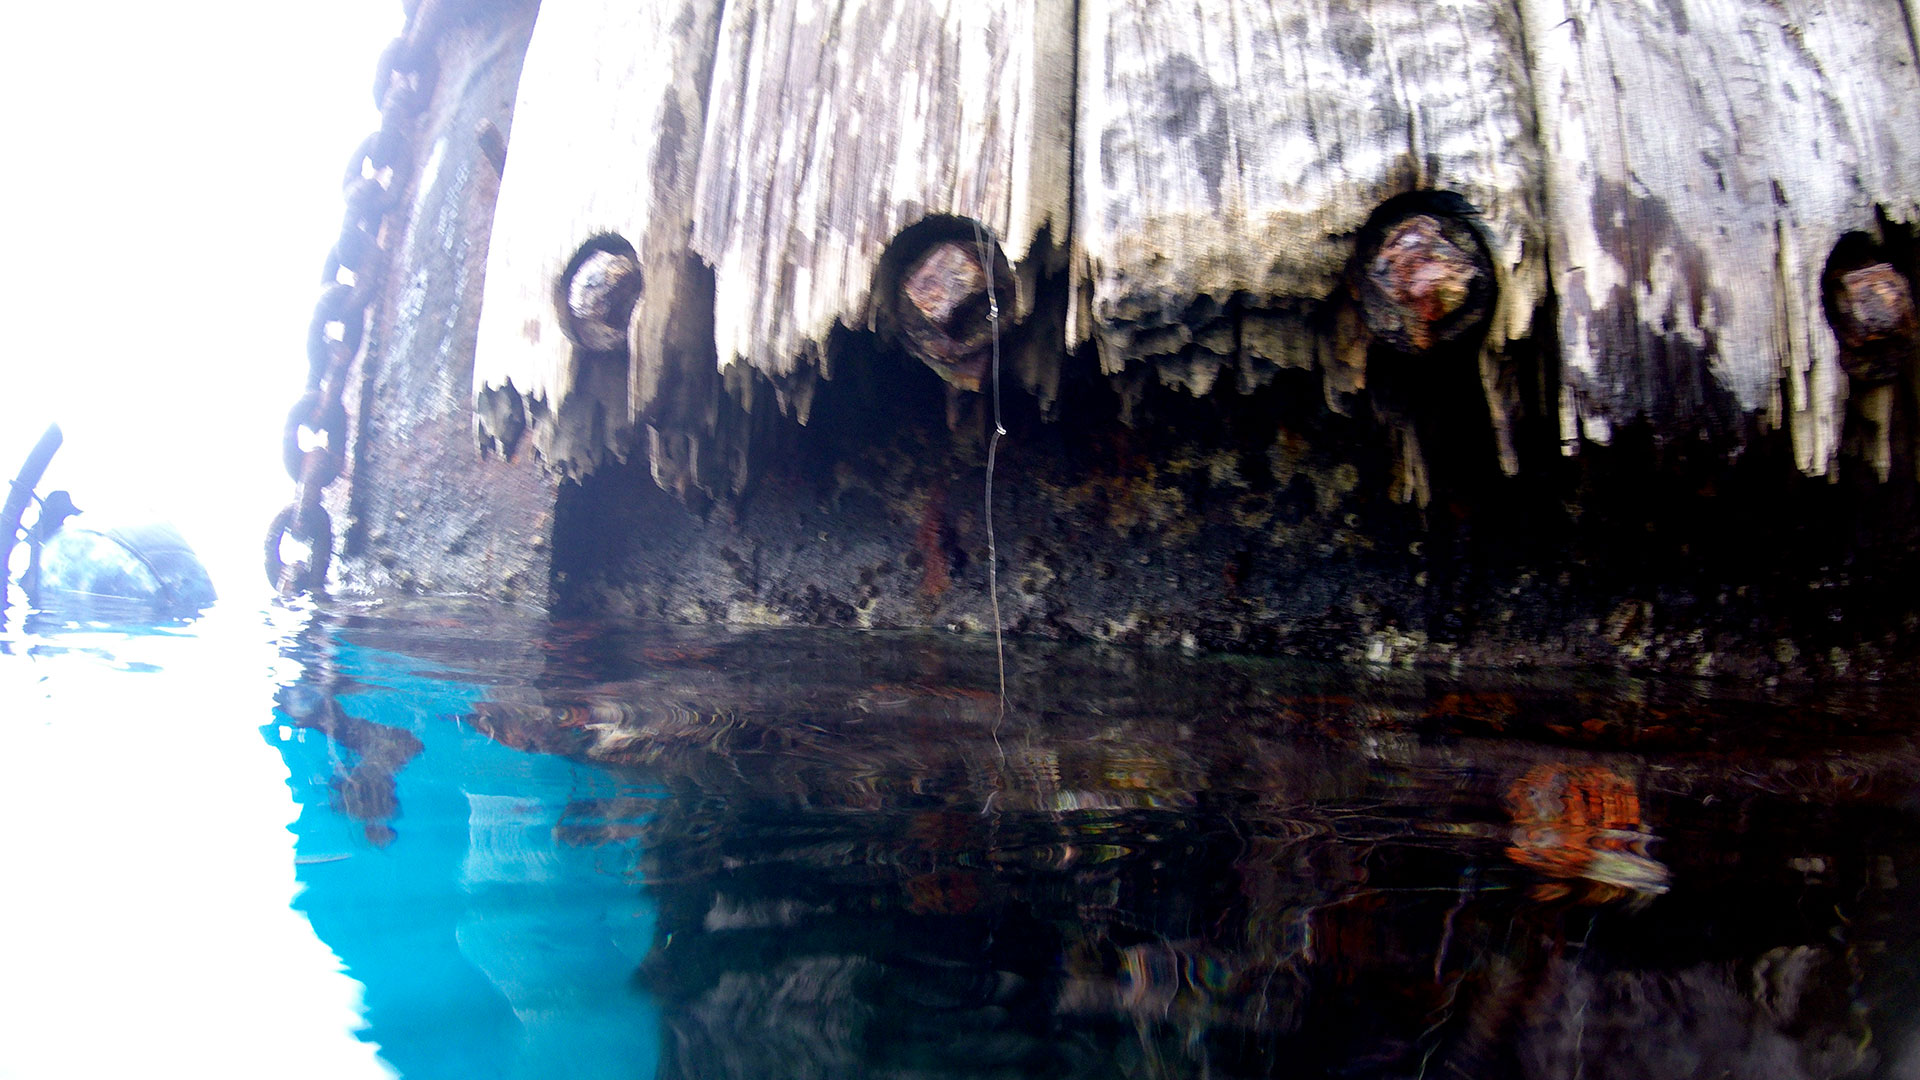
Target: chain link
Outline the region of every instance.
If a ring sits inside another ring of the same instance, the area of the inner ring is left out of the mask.
[[[368,311],[385,282],[389,258],[385,224],[411,182],[415,129],[434,92],[439,72],[435,34],[441,2],[404,0],[407,28],[386,47],[376,65],[373,98],[381,113],[380,127],[365,138],[350,157],[342,186],[346,208],[341,231],[326,260],[320,293],[307,334],[308,371],[305,392],[288,414],[282,440],[283,464],[295,484],[294,499],[273,518],[265,542],[265,570],[270,581],[283,596],[324,592],[334,536],[331,518],[322,503],[324,490],[345,471],[349,416],[344,399],[345,386],[363,351]],[[309,547],[309,554],[289,561],[282,551],[287,540]]]

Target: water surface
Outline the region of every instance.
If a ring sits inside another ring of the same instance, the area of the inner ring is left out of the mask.
[[[203,625],[148,635],[48,626],[10,636],[3,691],[34,704],[0,733],[15,780],[57,764],[67,810],[9,795],[9,846],[39,836],[15,866],[8,949],[35,923],[77,928],[60,877],[81,879],[79,929],[131,921],[102,959],[84,939],[66,952],[95,977],[66,1001],[15,985],[8,1012],[52,1019],[96,1017],[114,970],[185,999],[147,1010],[201,1017],[197,1039],[158,1023],[152,1037],[222,1061],[262,1052],[277,1075],[391,1071],[407,1077],[1697,1077],[1920,1076],[1920,829],[1914,699],[1905,688],[1791,689],[1635,680],[1602,673],[1523,675],[1326,667],[1011,642],[1004,715],[991,643],[963,637],[772,630],[729,632],[536,620],[501,609],[440,604],[361,609],[253,628],[252,654]],[[224,866],[200,837],[245,833],[262,888],[235,889]],[[244,774],[280,785],[278,800],[192,799]],[[273,1017],[269,1048],[227,1019],[248,1010]],[[37,1064],[77,1061],[21,1025]],[[182,896],[161,920],[141,913],[158,889]],[[257,661],[201,678],[209,653]],[[58,978],[63,963],[45,954],[31,970]],[[216,741],[234,764],[203,768]]]

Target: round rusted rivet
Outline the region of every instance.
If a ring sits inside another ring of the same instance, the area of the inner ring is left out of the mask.
[[[1467,335],[1482,323],[1491,309],[1494,292],[1492,265],[1483,241],[1467,222],[1443,213],[1414,212],[1387,223],[1361,257],[1354,289],[1367,328],[1375,339],[1405,353],[1418,354]]]
[[[1011,283],[1002,278],[990,292],[989,271],[983,262],[981,244],[963,239],[936,240],[909,261],[900,281],[896,314],[907,349],[952,384],[966,390],[978,390],[990,362],[997,307],[1012,300]]]
[[[1912,361],[1916,324],[1911,284],[1894,266],[1884,260],[1829,274],[1827,284],[1828,318],[1841,345],[1840,363],[1853,378],[1874,382],[1896,378],[1904,366]]]

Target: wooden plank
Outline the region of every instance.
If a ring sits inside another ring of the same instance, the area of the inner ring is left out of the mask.
[[[715,346],[722,367],[742,362],[772,379],[786,406],[805,418],[808,379],[827,373],[827,339],[835,326],[872,327],[876,308],[870,293],[882,254],[898,233],[933,213],[975,219],[999,238],[1020,285],[1003,307],[1017,320],[1032,312],[1037,276],[1058,259],[1067,227],[1072,96],[1072,0],[852,0],[829,6],[790,0],[733,0],[726,7],[700,164],[692,248],[715,269]]]
[[[1308,366],[1318,353],[1334,390],[1356,390],[1364,379],[1364,357],[1330,355],[1313,327],[1320,306],[1339,291],[1359,231],[1381,202],[1422,188],[1456,192],[1472,204],[1493,257],[1500,293],[1487,345],[1492,354],[1524,334],[1546,291],[1539,155],[1519,24],[1510,6],[1488,0],[1186,0],[1083,0],[1080,39],[1079,147],[1070,342],[1095,341],[1107,373],[1150,358],[1166,378],[1203,393],[1224,365],[1239,362],[1244,380],[1264,366]]]
[[[707,90],[720,15],[720,0],[572,0],[542,5],[524,66],[493,231],[474,371],[477,412],[499,409],[498,393],[509,385],[523,402],[533,444],[553,469],[576,477],[610,454],[624,453],[635,393],[644,402],[659,381],[670,323],[665,310],[687,287],[682,277],[699,269],[684,257]],[[634,249],[645,286],[629,327],[628,357],[591,355],[569,339],[555,291],[584,242],[617,235]]]
[[[1801,469],[1826,472],[1839,445],[1846,389],[1819,297],[1822,266],[1842,233],[1875,227],[1875,207],[1911,222],[1920,208],[1920,91],[1910,26],[1900,5],[1874,0],[1682,0],[1596,4],[1575,0],[1522,0],[1548,159],[1554,285],[1560,300],[1563,438],[1605,441],[1618,424],[1647,419],[1666,437],[1730,425],[1745,413],[1790,426]]]

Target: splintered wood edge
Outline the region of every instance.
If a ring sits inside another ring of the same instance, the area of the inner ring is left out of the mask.
[[[651,285],[635,312],[626,400],[595,403],[605,415],[578,431],[603,440],[655,403],[674,288],[650,287],[696,256],[713,268],[713,354],[726,386],[751,405],[751,383],[727,369],[748,368],[769,379],[781,406],[803,417],[835,327],[872,328],[874,266],[894,236],[929,212],[971,214],[1002,243],[1020,284],[1010,307],[1016,319],[1031,315],[1040,276],[1067,269],[1066,319],[1052,363],[1033,348],[1017,364],[1029,389],[1058,384],[1058,356],[1091,340],[1112,375],[1136,359],[1185,356],[1160,377],[1200,393],[1237,361],[1246,388],[1277,367],[1338,360],[1324,344],[1278,350],[1256,371],[1242,342],[1283,334],[1304,309],[1336,294],[1355,231],[1382,198],[1414,187],[1458,191],[1477,208],[1500,284],[1480,366],[1505,469],[1516,468],[1508,425],[1515,408],[1506,347],[1527,337],[1551,287],[1565,297],[1614,258],[1592,224],[1594,183],[1568,173],[1569,163],[1628,136],[1589,112],[1593,57],[1569,41],[1567,0],[1523,0],[1516,15],[1453,2],[1484,34],[1427,20],[1429,4],[1376,3],[1365,16],[1308,6],[1314,19],[1359,18],[1366,45],[1297,61],[1327,67],[1321,84],[1379,84],[1415,107],[1370,139],[1429,148],[1405,161],[1353,162],[1355,145],[1318,180],[1226,190],[1221,205],[1200,207],[1179,176],[1118,164],[1155,180],[1138,191],[1108,179],[1107,122],[1143,106],[1125,91],[1155,60],[1119,58],[1114,23],[1153,17],[1139,0],[1083,0],[1042,0],[927,15],[876,0],[854,0],[830,27],[804,23],[787,0],[756,0],[725,5],[656,3],[641,12],[602,0],[541,12],[516,108],[514,154],[502,190],[474,377],[475,391],[509,385],[554,416],[581,387],[575,357],[553,314],[549,282],[581,238],[614,231],[636,244]],[[1812,60],[1788,58],[1857,129],[1846,134],[1899,160],[1858,153],[1850,174],[1807,178],[1818,163],[1768,163],[1787,188],[1805,179],[1808,194],[1775,220],[1769,259],[1709,259],[1717,295],[1736,296],[1741,273],[1768,278],[1747,291],[1773,300],[1727,324],[1712,295],[1685,301],[1718,343],[1706,379],[1767,425],[1790,424],[1801,469],[1824,473],[1837,453],[1846,388],[1818,302],[1818,268],[1836,232],[1869,224],[1875,205],[1902,220],[1920,216],[1920,137],[1915,94],[1885,88],[1886,65],[1833,59],[1915,47],[1915,15],[1849,0],[1801,29]],[[1567,446],[1609,439],[1617,416],[1585,334],[1563,330],[1562,424]],[[1659,47],[1700,61],[1630,59],[1669,66],[1670,78],[1631,80],[1622,93],[1646,95],[1717,57],[1714,18],[1740,18],[1745,0],[1682,2],[1697,24]],[[1220,104],[1236,155],[1280,137],[1272,101],[1302,90],[1229,83]],[[1235,33],[1196,24],[1174,28],[1161,60],[1182,56],[1204,74],[1210,48],[1246,60]],[[1186,306],[1203,297],[1253,320],[1219,341],[1182,322]],[[581,180],[581,206],[555,196],[574,177],[625,176],[615,211],[593,211],[596,181]],[[863,110],[845,131],[843,96],[877,84],[895,86],[893,113]],[[608,145],[609,112],[585,103],[617,86],[616,128],[638,133]],[[681,9],[707,12],[668,36],[650,22]],[[1268,3],[1235,0],[1249,26],[1278,18]],[[682,143],[666,149],[660,137],[668,107],[681,119]],[[525,245],[552,219],[556,250]],[[1864,194],[1850,202],[1829,195],[1858,176]],[[655,185],[662,151],[674,162],[673,183]],[[1675,112],[1672,94],[1645,103],[1655,117]],[[1672,173],[1661,187],[1684,191],[1687,177]],[[1364,371],[1339,381],[1357,390]]]

